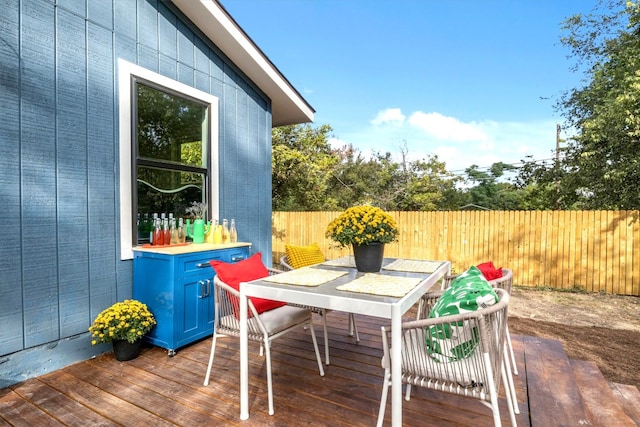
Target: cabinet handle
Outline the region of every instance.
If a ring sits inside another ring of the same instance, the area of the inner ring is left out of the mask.
[[[232,262],[237,262],[241,261],[245,259],[245,256],[241,255],[236,255],[238,256],[233,256],[231,259]]]
[[[206,297],[205,290],[205,282],[202,280],[201,279],[198,283],[200,284],[201,289],[200,296],[199,294],[198,298],[201,299]]]
[[[210,263],[206,262],[208,263],[200,263],[195,266],[198,268],[204,268],[211,267]]]
[[[211,281],[212,280],[208,279],[206,281],[207,288],[206,286],[206,294],[203,296],[208,297],[211,295]]]

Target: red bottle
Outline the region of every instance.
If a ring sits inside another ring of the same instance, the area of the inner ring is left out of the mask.
[[[164,234],[161,225],[161,220],[157,219],[154,226],[153,239],[153,245],[156,246],[164,245]]]

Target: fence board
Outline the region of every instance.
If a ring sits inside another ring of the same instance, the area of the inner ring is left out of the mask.
[[[640,253],[640,228],[640,211],[453,211],[449,212],[390,212],[399,224],[401,241],[386,246],[385,256],[397,257],[451,260],[453,272],[462,272],[471,265],[490,260],[499,266],[513,269],[515,284],[526,286],[547,286],[560,289],[581,288],[587,291],[640,296]],[[339,248],[324,236],[326,226],[340,212],[273,212],[273,262],[277,263],[284,252],[285,244],[306,244],[317,242],[327,258],[331,259],[350,254],[351,248]]]
[[[634,217],[632,212],[627,212],[627,220],[628,226],[627,228],[632,235],[629,240],[633,242],[630,252],[631,254],[631,262],[632,266],[631,271],[631,276],[628,281],[631,283],[631,291],[628,295],[640,295],[640,251],[640,233],[636,232],[638,225],[635,217]]]

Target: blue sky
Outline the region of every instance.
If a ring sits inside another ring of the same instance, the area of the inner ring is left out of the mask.
[[[460,173],[472,164],[487,168],[494,162],[517,163],[527,155],[539,160],[552,158],[555,147],[556,126],[562,119],[552,106],[564,91],[581,85],[582,75],[570,72],[573,62],[567,58],[568,51],[560,45],[561,22],[573,14],[591,12],[598,0],[303,0],[221,0],[224,7],[316,111],[314,125],[329,124],[333,129],[332,145],[352,144],[366,155],[373,151],[390,152],[397,156],[405,143],[412,161],[434,155],[445,162],[448,170]]]

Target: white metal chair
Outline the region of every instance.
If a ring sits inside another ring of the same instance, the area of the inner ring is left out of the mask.
[[[501,378],[505,382],[506,372],[503,362],[509,294],[505,290],[496,289],[499,300],[496,304],[473,312],[436,318],[431,318],[402,323],[402,382],[407,384],[405,400],[409,400],[411,385],[478,399],[481,403],[491,408],[495,426],[501,426],[498,397]],[[391,385],[390,336],[389,329],[382,327],[382,334],[384,379],[377,426],[383,426],[388,390]],[[512,397],[505,384],[505,393],[512,425],[516,426]],[[451,330],[453,339],[441,339],[436,344],[431,344],[435,336],[441,338],[444,330]],[[430,292],[426,304],[431,306],[444,292]],[[453,357],[455,346],[460,347],[463,342],[466,355]]]
[[[306,327],[310,330],[320,375],[324,377],[324,372],[312,320],[312,312],[307,309],[287,305],[258,314],[250,298],[248,302],[248,340],[260,342],[260,356],[265,350],[266,356],[266,363],[269,411],[270,416],[274,413],[271,364],[270,346],[273,340],[299,327]],[[215,311],[214,330],[208,366],[204,382],[205,387],[209,384],[210,376],[214,358],[216,343],[218,336],[240,336],[239,306],[240,296],[239,292],[219,279],[217,274],[214,279],[214,291]]]
[[[506,268],[502,268],[502,277],[488,281],[491,287],[505,289],[510,295],[513,283],[513,273],[511,269]],[[509,331],[507,325],[507,344],[509,352],[512,371],[514,375],[518,375],[518,372],[514,353]],[[449,286],[458,275],[446,275],[443,280],[441,289],[447,289]],[[420,310],[422,317],[426,317],[423,307]]]
[[[504,363],[508,374],[507,379],[510,391],[511,390],[515,413],[519,415],[519,406],[517,400],[513,375],[518,375],[518,373],[515,356],[507,322],[506,331],[506,338],[505,343],[508,356],[504,358]],[[502,268],[502,277],[487,282],[494,288],[504,289],[510,296],[513,282],[513,274],[512,269]],[[426,304],[424,300],[429,298],[429,294],[425,294],[419,303],[417,319],[423,318],[427,318],[430,310],[430,305]],[[446,275],[443,279],[441,289],[443,290],[447,289],[458,275]]]
[[[302,305],[298,306],[309,309],[313,312],[318,314],[322,317],[324,337],[325,358],[325,362],[328,366],[330,364],[327,323],[326,316],[332,310],[317,307]],[[355,336],[357,342],[359,342],[359,336],[353,313],[349,313],[349,336]],[[289,271],[294,269],[288,262],[286,255],[280,258],[280,262],[279,264],[282,271]]]

